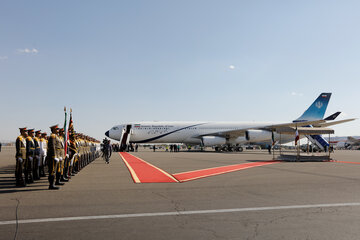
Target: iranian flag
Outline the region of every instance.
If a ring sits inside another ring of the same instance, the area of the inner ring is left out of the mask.
[[[295,145],[297,145],[297,143],[299,140],[299,133],[297,128],[296,127],[295,138]]]
[[[66,107],[64,107],[65,118],[64,123],[64,145],[65,157],[67,153],[67,143],[68,133],[66,129],[67,123],[67,116]]]

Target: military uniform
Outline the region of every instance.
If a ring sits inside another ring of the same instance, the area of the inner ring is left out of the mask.
[[[45,169],[46,161],[45,161],[47,154],[47,149],[48,141],[46,137],[47,134],[46,133],[42,133],[41,135],[40,142],[40,175],[41,177],[45,177]]]
[[[33,175],[35,180],[39,180],[40,178],[40,160],[41,162],[40,156],[41,152],[40,147],[40,136],[41,138],[40,130],[39,130],[35,132],[35,136],[33,139],[35,149],[34,153],[33,166]]]
[[[27,135],[26,132],[26,128],[20,128],[21,135],[18,136],[16,140],[16,157],[15,155],[16,161],[16,167],[15,172],[16,182],[16,186],[26,186],[26,182],[23,177],[23,172],[25,167],[26,157],[26,139]]]
[[[59,142],[57,134],[58,129],[57,125],[55,125],[51,127],[50,128],[52,132],[49,138],[47,152],[47,160],[49,176],[48,175],[49,185],[49,189],[54,189],[56,190],[60,188],[54,185],[55,176],[57,169],[57,167],[59,160],[58,150],[57,149]]]
[[[64,137],[63,132],[64,134],[64,129],[62,128],[61,127],[58,138],[59,142],[57,149],[59,151],[58,153],[60,157],[59,165],[58,166],[56,176],[56,185],[63,185],[65,184],[61,182],[66,182],[69,180],[65,178],[64,179],[63,173],[64,175],[65,158],[66,158],[64,141]]]
[[[74,170],[77,160],[77,150],[75,134],[70,134],[69,139],[69,163],[68,176],[73,175],[71,174],[75,173],[75,168]]]
[[[28,132],[28,136],[26,139],[26,151],[25,176],[25,181],[28,183],[32,183],[34,182],[33,173],[33,165],[35,153],[35,145],[33,139],[33,137],[34,129],[29,129]]]

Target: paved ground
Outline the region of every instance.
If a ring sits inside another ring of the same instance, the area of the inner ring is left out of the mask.
[[[360,239],[360,163],[360,151],[338,151],[333,155],[336,160],[347,161],[356,163],[322,162],[279,163],[201,179],[184,183],[158,183],[134,184],[126,167],[118,154],[113,154],[109,166],[99,159],[88,166],[77,175],[59,191],[48,191],[46,178],[26,188],[15,188],[13,171],[14,165],[14,148],[4,148],[0,155],[0,239],[14,239],[15,234],[18,239],[192,239]],[[175,153],[140,151],[135,155],[170,173],[176,173],[205,168],[256,161],[270,160],[272,157],[265,152],[225,153],[205,152],[185,152]],[[16,213],[20,223],[8,222],[16,219]],[[80,217],[84,219],[72,220],[68,217]],[[29,224],[22,220],[34,219]]]

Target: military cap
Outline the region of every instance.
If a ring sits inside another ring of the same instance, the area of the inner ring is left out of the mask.
[[[24,128],[19,128],[20,131],[26,131],[27,129],[27,127],[22,127]]]
[[[64,128],[60,128],[59,130],[60,132],[64,132]]]
[[[51,126],[50,129],[59,129],[58,124]]]
[[[39,134],[37,133],[41,134],[41,130],[37,130],[36,132],[35,130],[35,134]]]
[[[29,129],[27,130],[29,134],[30,133],[34,132],[34,129]]]
[[[46,136],[47,134],[48,133],[44,132],[40,134],[43,136]]]

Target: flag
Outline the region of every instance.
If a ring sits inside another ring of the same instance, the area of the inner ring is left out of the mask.
[[[297,128],[296,127],[295,138],[295,144],[296,146],[299,139],[299,133]]]
[[[73,137],[74,135],[74,130],[72,118],[72,109],[70,109],[70,117],[68,129],[68,138],[69,136]]]
[[[274,132],[272,130],[272,146],[274,146],[276,142],[275,141]]]
[[[67,153],[67,132],[66,128],[67,122],[67,116],[66,107],[64,107],[65,118],[64,123],[64,134],[65,132],[64,141],[64,146],[65,156]]]

